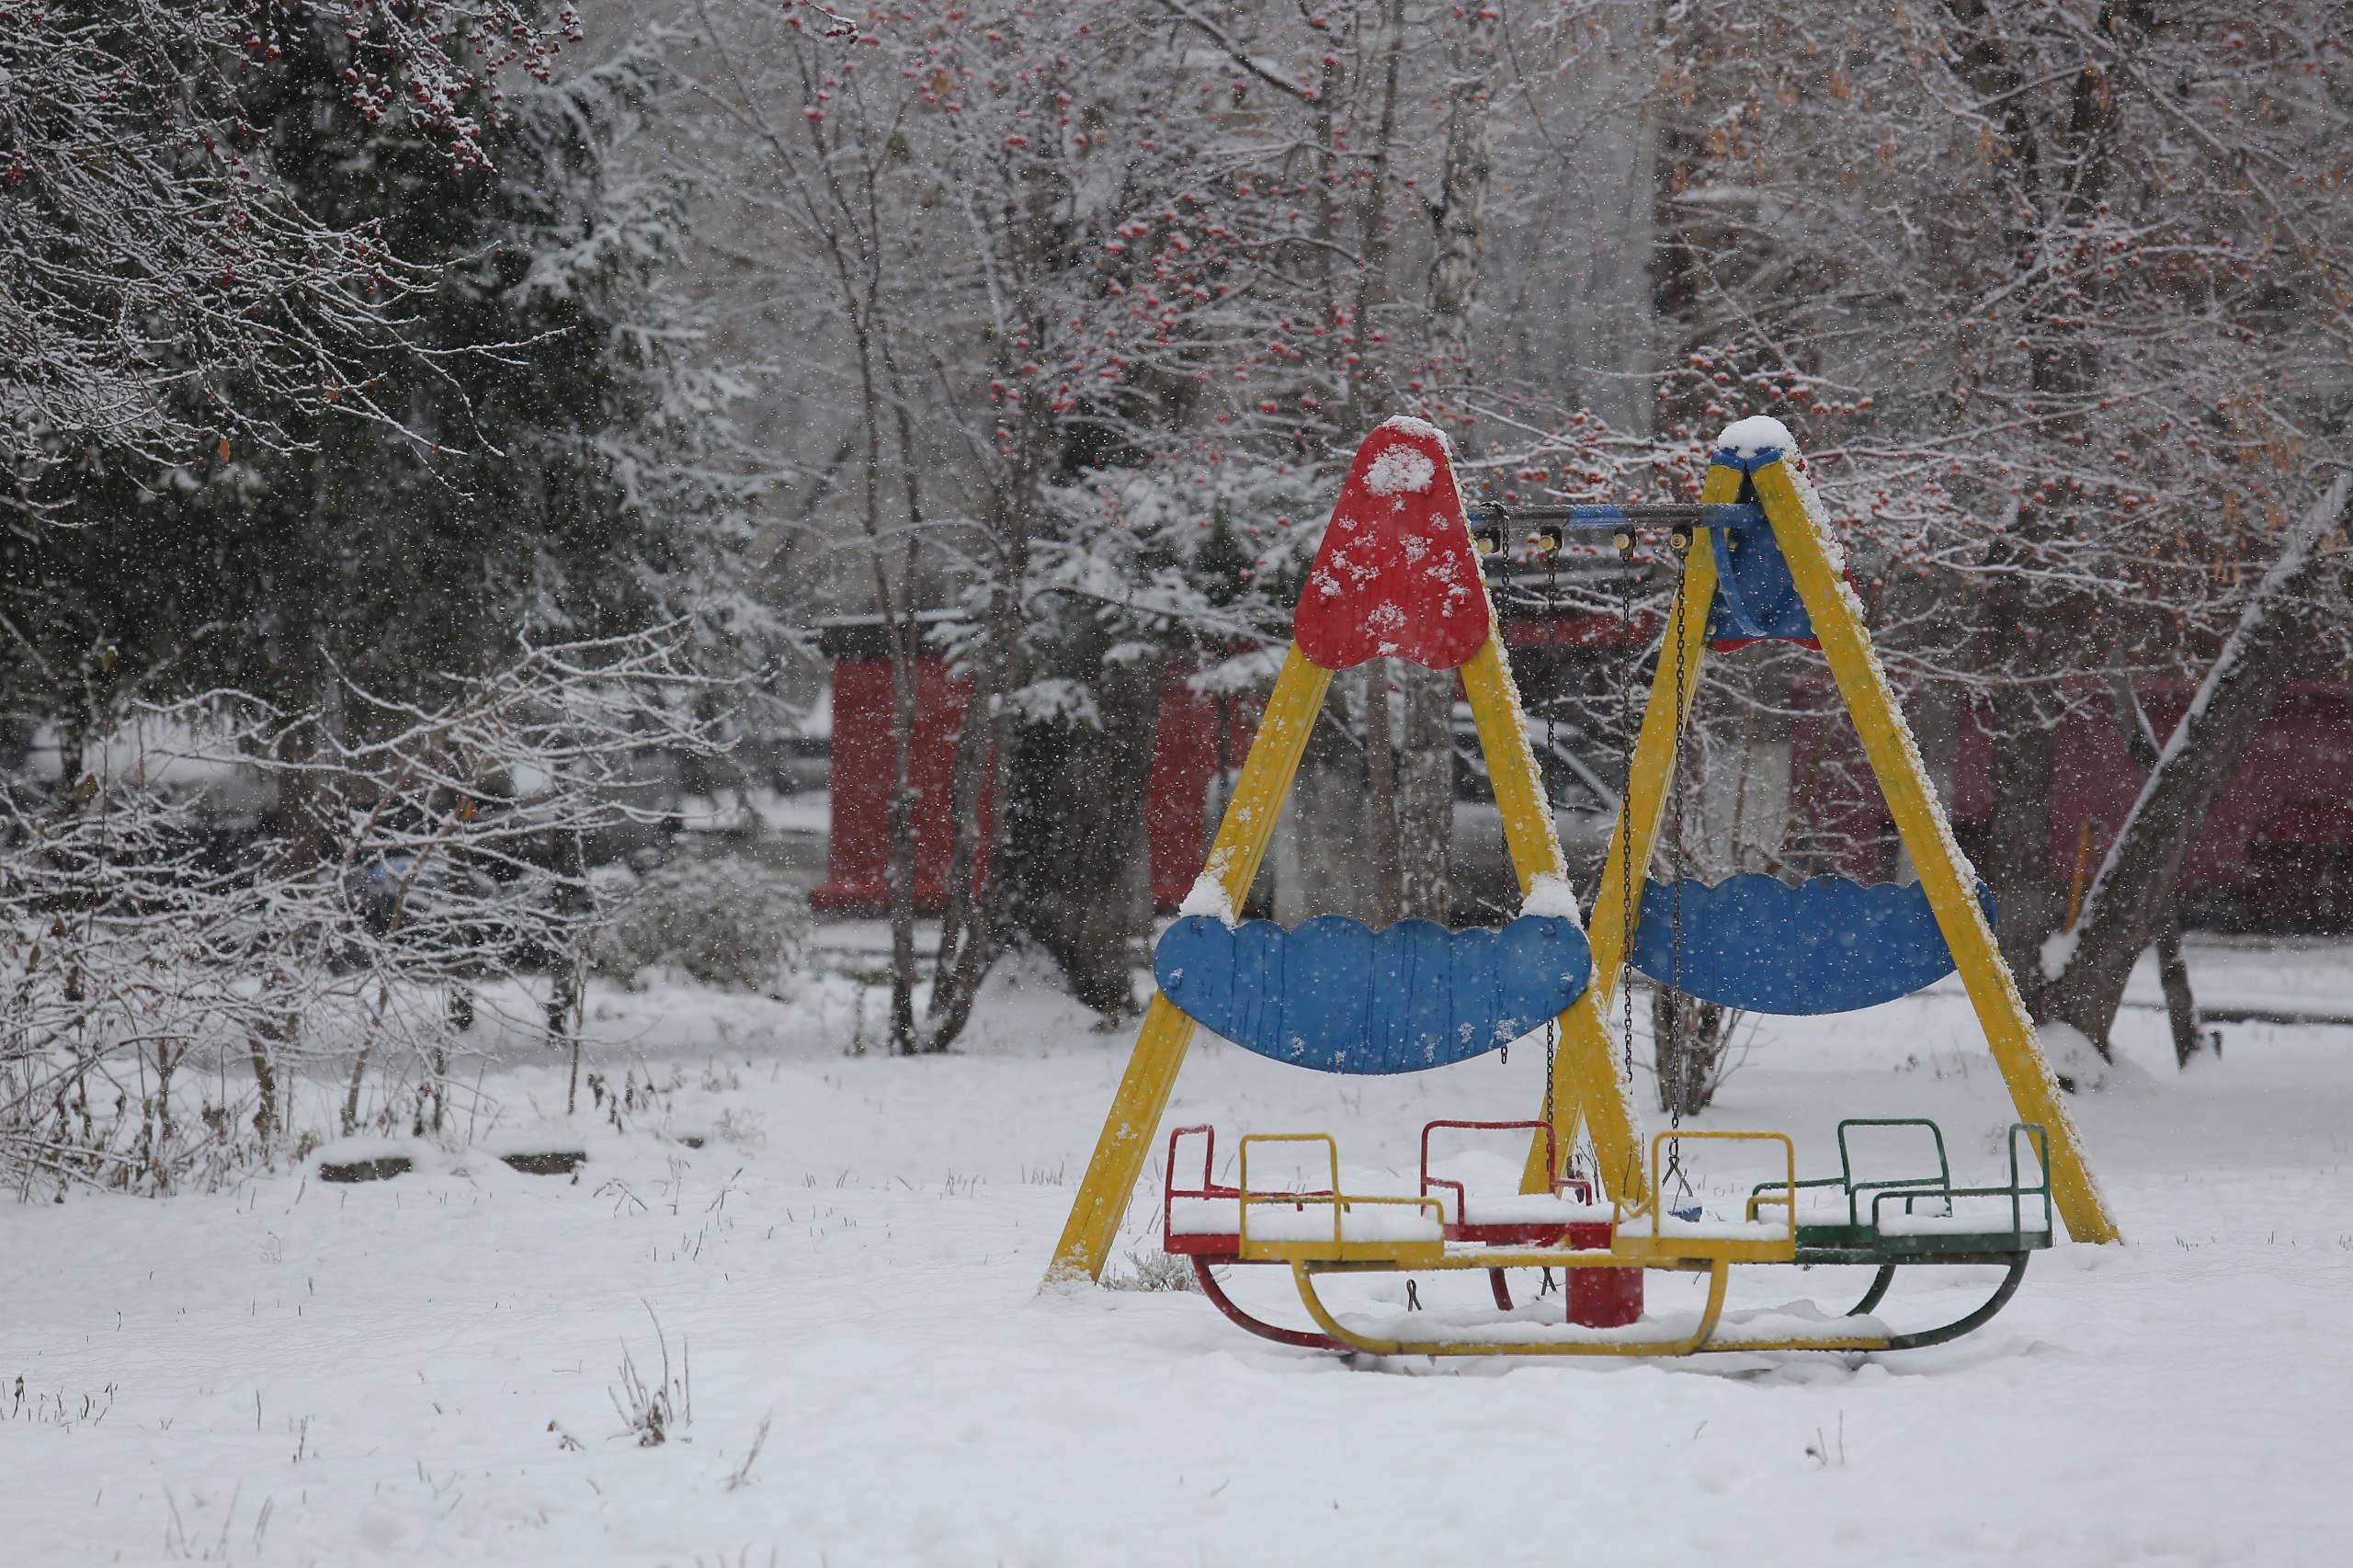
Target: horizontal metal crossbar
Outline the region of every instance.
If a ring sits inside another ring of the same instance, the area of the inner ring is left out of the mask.
[[[1472,527],[1509,527],[1520,524],[1551,524],[1573,531],[1609,531],[1627,527],[1654,526],[1663,527],[1683,526],[1748,529],[1770,527],[1761,506],[1746,503],[1672,503],[1618,505],[1538,506],[1483,501],[1467,511]]]

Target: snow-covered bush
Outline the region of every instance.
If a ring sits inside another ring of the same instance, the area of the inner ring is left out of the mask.
[[[499,979],[551,980],[549,1038],[557,1047],[575,1039],[579,955],[594,915],[580,845],[618,824],[648,820],[621,787],[646,750],[706,747],[707,725],[690,712],[715,685],[681,668],[686,631],[676,629],[521,650],[506,666],[465,682],[439,707],[388,702],[348,682],[339,695],[340,734],[248,698],[213,698],[150,712],[124,743],[88,748],[82,767],[47,785],[0,776],[0,1178],[21,1187],[74,1181],[151,1192],[214,1185],[312,1131],[291,1126],[299,1085],[324,1076],[335,1084],[340,1132],[437,1132],[461,1085],[451,1062],[470,992]],[[176,767],[215,770],[233,764],[265,777],[277,790],[280,833],[244,846],[216,836],[200,797],[171,785]],[[270,740],[301,728],[315,735],[306,753],[289,759]]]
[[[801,891],[778,871],[737,855],[668,863],[644,875],[626,895],[597,942],[594,956],[597,968],[630,981],[651,970],[668,969],[704,983],[745,990],[774,989],[799,965],[807,934],[808,906]]]

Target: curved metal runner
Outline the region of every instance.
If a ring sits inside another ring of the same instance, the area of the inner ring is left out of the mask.
[[[1680,1357],[1697,1354],[1777,1351],[1889,1351],[1928,1347],[1960,1338],[1992,1321],[2016,1294],[2032,1255],[2022,1252],[1994,1258],[1980,1256],[1924,1261],[1978,1264],[2001,1262],[2006,1273],[1989,1298],[1963,1316],[1934,1328],[1886,1335],[1745,1339],[1715,1336],[1724,1302],[1730,1265],[1719,1258],[1709,1263],[1710,1292],[1696,1333],[1677,1340],[1587,1340],[1565,1338],[1543,1341],[1406,1340],[1362,1335],[1350,1330],[1325,1307],[1313,1281],[1315,1274],[1368,1271],[1363,1268],[1296,1262],[1290,1267],[1304,1306],[1324,1332],[1320,1335],[1279,1328],[1241,1312],[1214,1283],[1206,1264],[1196,1258],[1196,1267],[1213,1301],[1235,1322],[1261,1336],[1301,1347],[1347,1350],[1380,1356],[1576,1355],[1626,1357]],[[1845,1316],[1867,1315],[1883,1298],[1900,1265],[1881,1265],[1865,1296]],[[1502,1268],[1487,1269],[1499,1306],[1509,1311],[1509,1298]]]

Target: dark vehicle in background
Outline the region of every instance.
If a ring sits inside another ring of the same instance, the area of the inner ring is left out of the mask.
[[[1488,923],[1508,919],[1518,912],[1519,891],[1502,833],[1499,808],[1467,702],[1456,704],[1453,824],[1449,878],[1457,920]],[[1528,727],[1573,887],[1586,894],[1604,860],[1620,806],[1620,795],[1609,781],[1620,770],[1576,725],[1531,718]]]

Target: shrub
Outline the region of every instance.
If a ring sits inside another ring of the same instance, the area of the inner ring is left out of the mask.
[[[808,914],[805,897],[784,875],[740,856],[725,856],[674,862],[647,872],[622,899],[595,949],[597,968],[631,981],[651,969],[671,969],[703,983],[745,990],[772,990],[800,963],[807,934]]]

